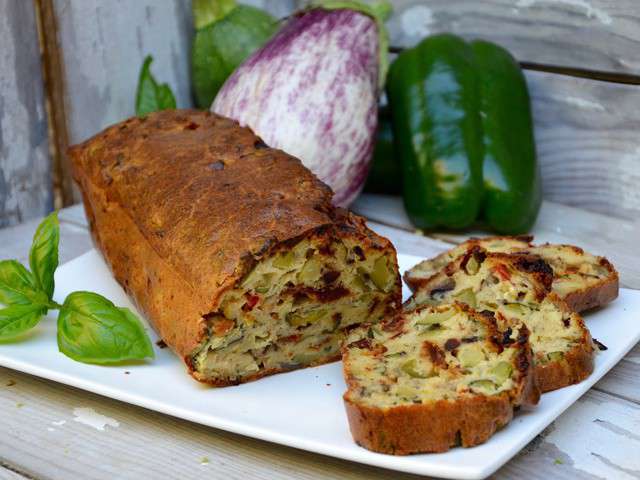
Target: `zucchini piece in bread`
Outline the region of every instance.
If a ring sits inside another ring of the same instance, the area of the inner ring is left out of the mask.
[[[618,273],[606,258],[593,255],[576,246],[556,244],[546,244],[535,246],[531,244],[532,236],[521,236],[517,237],[490,237],[479,239],[471,239],[431,259],[423,261],[406,272],[403,277],[413,292],[450,262],[475,246],[479,246],[489,252],[516,253],[538,255],[552,267],[554,274],[552,288],[572,309],[579,312],[606,304],[617,298],[619,287]]]
[[[535,381],[527,327],[520,323],[507,332],[500,330],[491,312],[478,313],[466,305],[457,303],[422,307],[389,319],[380,324],[356,329],[350,333],[343,349],[343,367],[348,389],[344,397],[350,428],[355,441],[361,446],[377,452],[401,455],[422,452],[443,452],[456,445],[468,447],[485,442],[493,433],[511,420],[515,407],[536,404],[540,394]]]
[[[346,328],[366,320],[376,322],[401,306],[401,284],[393,245],[367,228],[363,219],[331,204],[332,192],[297,159],[267,145],[249,129],[240,127],[237,122],[206,112],[173,109],[123,121],[70,150],[74,175],[80,186],[92,234],[116,278],[165,341],[184,360],[190,373],[198,380],[218,386],[236,384],[279,372],[337,360]]]
[[[480,310],[487,310],[495,313],[498,323],[506,325],[515,320],[521,321],[528,327],[536,368],[536,376],[542,393],[582,381],[592,372],[594,349],[590,334],[579,314],[572,311],[567,304],[554,293],[549,291],[553,277],[551,269],[540,257],[499,253],[489,253],[478,247],[474,247],[462,256],[450,263],[440,272],[423,284],[405,304],[405,308],[410,310],[422,305],[447,303],[460,301]]]

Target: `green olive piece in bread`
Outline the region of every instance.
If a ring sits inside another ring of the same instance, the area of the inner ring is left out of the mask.
[[[361,446],[377,452],[400,455],[424,452],[443,452],[454,446],[470,447],[484,442],[497,430],[509,423],[517,406],[537,404],[540,394],[535,380],[527,327],[520,323],[513,325],[508,335],[500,330],[492,314],[481,314],[462,303],[422,307],[386,320],[380,324],[357,328],[348,335],[343,350],[343,369],[348,388],[344,398],[350,428],[355,441]]]
[[[409,310],[424,305],[434,305],[456,301],[463,302],[481,311],[494,313],[499,325],[507,325],[515,320],[523,322],[528,328],[536,367],[536,376],[542,392],[549,391],[579,382],[588,377],[593,369],[593,346],[590,334],[579,314],[574,312],[556,293],[549,291],[553,280],[553,271],[539,256],[496,253],[489,253],[478,247],[474,247],[462,256],[452,262],[422,285],[406,303],[405,308]]]

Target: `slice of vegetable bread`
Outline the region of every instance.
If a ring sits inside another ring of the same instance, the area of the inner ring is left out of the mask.
[[[521,236],[519,237],[491,237],[480,239],[471,239],[432,259],[423,261],[405,273],[404,278],[413,292],[418,289],[449,263],[473,247],[478,246],[490,252],[518,253],[539,255],[552,267],[554,274],[552,289],[574,310],[579,312],[608,303],[618,297],[619,283],[617,271],[606,258],[592,255],[577,247],[570,245],[545,244],[537,246],[531,245],[532,236]]]
[[[464,242],[459,244],[435,257],[424,260],[405,272],[403,278],[412,291],[416,291],[432,277],[438,273],[451,262],[465,253],[474,246],[478,246],[489,252],[503,252],[507,253],[516,250],[525,249],[531,247],[532,236],[520,236],[516,237],[498,236],[499,237],[471,238]]]
[[[525,404],[537,404],[540,394],[535,381],[527,328],[520,322],[517,331],[500,331],[491,312],[481,314],[461,303],[436,306],[427,306],[391,318],[380,324],[358,328],[350,333],[343,348],[343,367],[348,389],[344,397],[350,428],[355,441],[365,448],[379,452],[400,455],[421,452],[443,452],[454,446],[470,447],[485,442],[495,431],[510,422],[515,407]]]
[[[499,325],[505,325],[517,318],[527,325],[536,366],[536,377],[543,392],[549,391],[582,381],[593,371],[593,346],[590,334],[580,315],[572,311],[569,307],[556,293],[548,291],[553,279],[550,267],[537,256],[496,253],[489,253],[478,247],[474,247],[465,254],[447,265],[443,270],[421,286],[407,302],[404,307],[410,310],[420,305],[448,303],[457,300],[480,310],[488,310],[495,313]]]
[[[527,253],[537,255],[544,259],[552,268],[554,272],[552,290],[562,298],[573,310],[580,312],[607,304],[617,298],[619,290],[619,275],[613,266],[606,258],[593,255],[576,246],[544,244],[526,249]]]

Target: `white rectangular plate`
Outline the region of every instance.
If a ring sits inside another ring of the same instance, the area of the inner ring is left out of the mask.
[[[0,365],[32,374],[195,422],[248,436],[357,462],[418,474],[450,478],[472,479],[487,477],[505,463],[585,392],[623,357],[640,338],[640,292],[622,289],[619,298],[608,306],[585,317],[593,336],[610,348],[597,355],[594,372],[585,382],[544,395],[536,408],[518,413],[511,424],[482,445],[470,449],[456,448],[445,454],[426,454],[401,457],[372,453],[356,445],[351,438],[341,397],[345,389],[340,363],[281,374],[239,386],[216,389],[199,384],[188,376],[182,363],[167,349],[156,348],[157,359],[148,363],[126,366],[102,367],[76,363],[57,351],[54,316],[43,320],[35,332],[21,342],[0,345]],[[126,295],[113,278],[99,254],[92,251],[58,268],[56,275],[56,301],[61,302],[71,291],[89,289],[105,295],[118,305],[134,308]],[[418,262],[420,258],[400,254],[399,259],[401,272]],[[154,342],[159,338],[149,330]]]

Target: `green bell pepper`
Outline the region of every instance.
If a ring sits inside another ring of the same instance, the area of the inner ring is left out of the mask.
[[[483,214],[485,222],[500,233],[525,233],[534,224],[540,207],[542,195],[540,175],[537,161],[529,94],[526,82],[517,62],[505,49],[486,41],[474,41],[472,44],[480,78],[481,94],[481,111],[483,126],[483,171],[484,187]]]
[[[500,233],[513,234],[526,232],[535,221],[541,202],[540,181],[536,157],[529,98],[525,79],[517,63],[508,52],[497,45],[482,41],[468,42],[454,35],[444,34],[427,38],[415,47],[402,52],[391,67],[387,84],[387,90],[392,118],[395,150],[402,163],[405,207],[411,220],[418,228],[428,229],[440,228],[459,229],[468,227],[481,219],[492,229]]]

